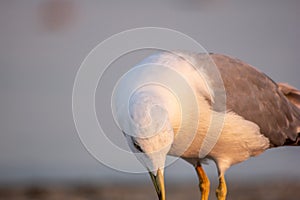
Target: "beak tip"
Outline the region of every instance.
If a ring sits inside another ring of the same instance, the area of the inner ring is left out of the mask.
[[[165,193],[164,178],[162,170],[158,169],[156,175],[155,175],[151,172],[149,172],[150,175],[155,188],[158,196],[159,198],[159,200],[165,200]]]

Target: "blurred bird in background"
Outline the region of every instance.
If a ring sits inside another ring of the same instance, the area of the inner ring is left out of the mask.
[[[41,2],[38,8],[39,19],[41,25],[45,30],[50,32],[62,30],[69,26],[76,18],[77,12],[76,5],[74,1],[66,0],[46,0],[48,1]]]

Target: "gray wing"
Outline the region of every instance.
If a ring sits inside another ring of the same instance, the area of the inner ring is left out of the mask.
[[[297,129],[300,125],[300,110],[289,101],[279,89],[277,84],[264,74],[247,64],[237,59],[222,55],[216,54],[211,54],[211,55],[221,74],[224,84],[226,92],[226,98],[227,109],[232,111],[246,119],[255,123],[260,127],[260,132],[267,137],[274,146],[281,146],[288,140],[296,141],[297,137]]]

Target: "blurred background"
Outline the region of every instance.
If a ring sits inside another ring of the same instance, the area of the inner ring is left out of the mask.
[[[93,1],[59,0],[0,0],[0,186],[0,199],[44,198],[53,199],[66,199],[68,195],[73,199],[154,199],[156,195],[148,174],[132,174],[116,171],[99,163],[86,151],[77,134],[72,117],[72,90],[76,73],[87,54],[99,43],[112,35],[128,29],[149,26],[163,27],[177,30],[192,37],[210,52],[216,52],[234,56],[258,68],[277,82],[287,82],[300,89],[300,68],[299,64],[300,48],[300,0],[268,0],[252,1],[230,0],[129,0]],[[268,151],[262,155],[232,167],[227,174],[230,199],[295,199],[300,187],[300,169],[299,148],[279,148]],[[166,169],[166,179],[168,194],[172,199],[199,198],[195,173],[191,166],[182,161],[178,161]],[[212,180],[212,187],[217,188],[217,175],[214,163],[204,167]],[[125,65],[139,62],[130,57]],[[59,194],[52,197],[54,190]],[[62,188],[69,187],[66,193]],[[121,159],[115,155],[113,159]],[[98,93],[97,99],[101,99]]]

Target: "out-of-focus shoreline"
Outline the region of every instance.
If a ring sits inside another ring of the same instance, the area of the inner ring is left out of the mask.
[[[126,200],[136,200],[140,199],[151,200],[157,198],[153,187],[150,182],[142,183],[133,183],[131,182],[127,184],[121,183],[100,184],[93,183],[71,184],[57,184],[41,185],[35,184],[24,186],[6,186],[4,185],[0,186],[0,200],[7,200],[11,199],[22,200],[36,199],[47,200],[59,200],[57,199],[72,200],[82,199],[91,200],[98,199],[109,200],[115,200],[119,199]],[[256,182],[249,182],[245,181],[228,181],[228,199],[247,200],[283,200],[287,199],[291,200],[295,200],[299,199],[298,194],[300,190],[300,181],[290,180],[267,180]],[[180,183],[176,184],[168,182],[167,185],[167,198],[172,200],[187,199],[199,199],[200,195],[197,184],[193,183]],[[218,185],[213,181],[211,189],[210,199],[215,199],[214,191]]]

